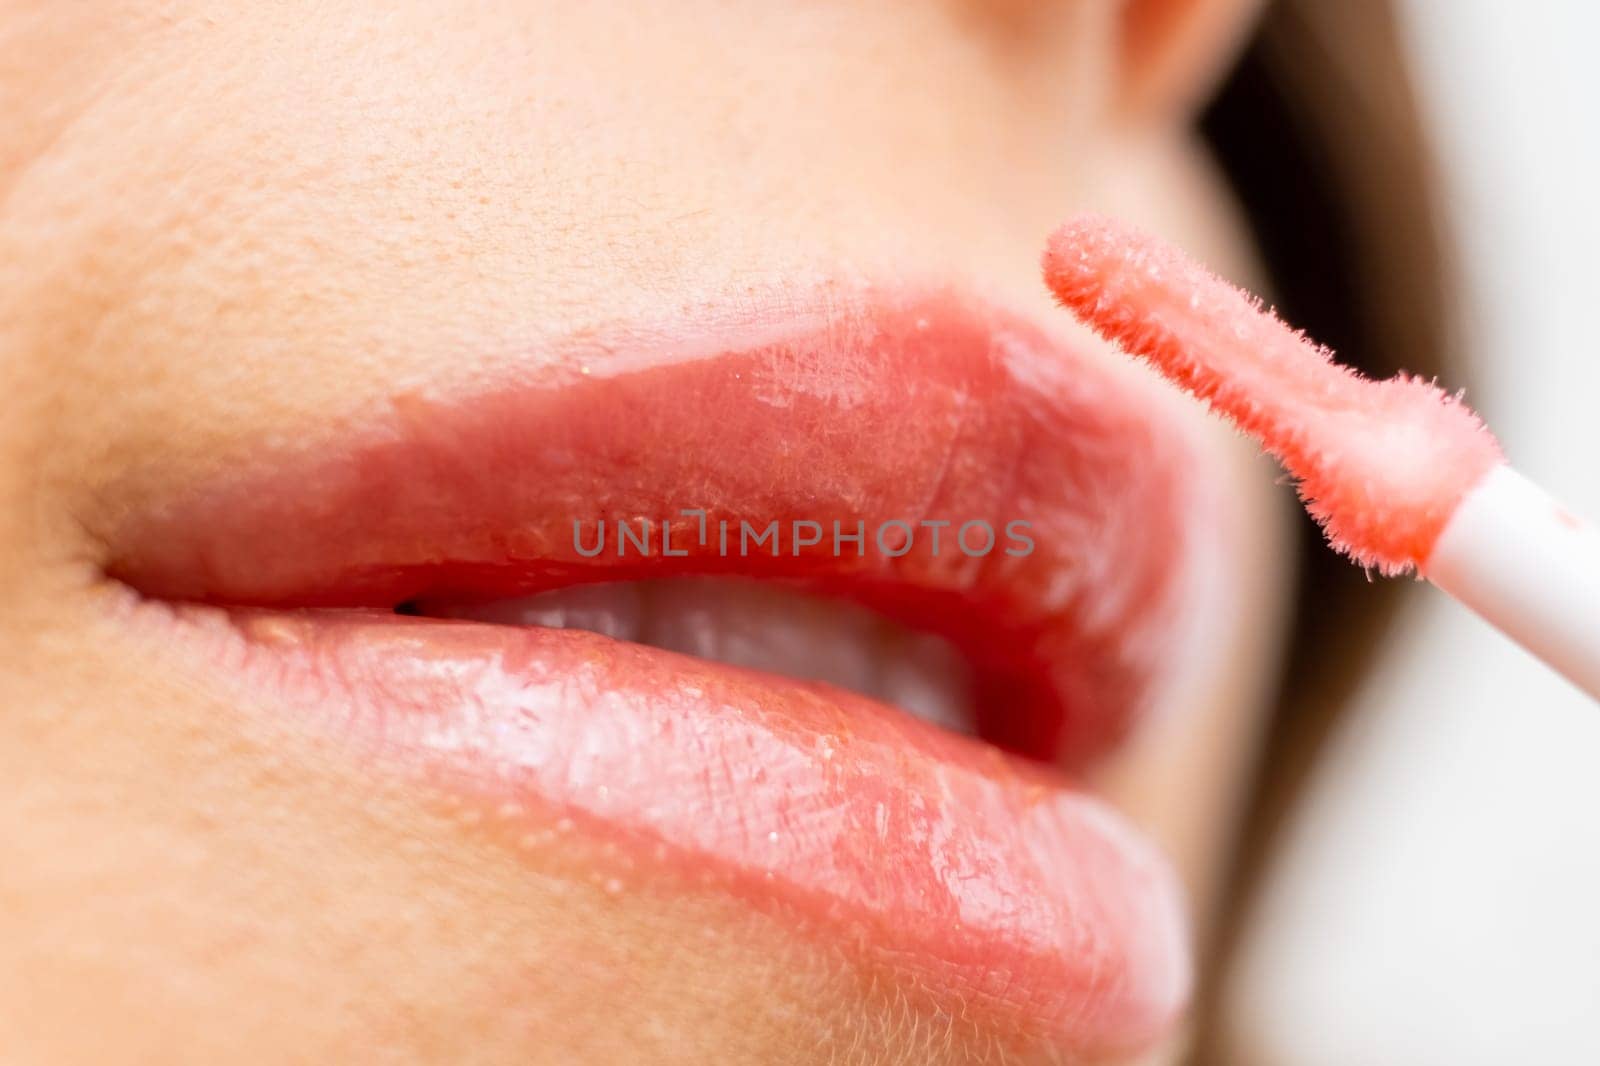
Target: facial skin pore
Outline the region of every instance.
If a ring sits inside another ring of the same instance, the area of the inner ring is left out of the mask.
[[[0,21],[0,368],[0,780],[0,1046],[17,1066],[78,1062],[866,1062],[1053,1061],[1050,1052],[973,1019],[928,1016],[906,990],[734,898],[663,887],[608,894],[592,875],[603,844],[579,839],[531,850],[451,800],[346,763],[181,671],[112,615],[104,570],[124,515],[161,508],[269,446],[313,447],[383,410],[397,390],[479,382],[557,350],[555,339],[850,277],[966,286],[1058,325],[1035,271],[1041,238],[1069,211],[1092,206],[1152,225],[1245,281],[1251,268],[1232,215],[1175,109],[1124,107],[1117,4],[1090,0],[1050,4],[417,1],[230,4],[10,1]],[[1231,601],[1151,725],[1096,781],[1172,854],[1204,912],[1226,849],[1228,821],[1274,652],[1285,549],[1257,462],[1214,426],[1200,428],[1228,482]]]

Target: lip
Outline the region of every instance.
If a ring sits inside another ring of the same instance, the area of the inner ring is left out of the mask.
[[[224,483],[127,517],[111,537],[110,572],[149,600],[173,602],[161,623],[233,681],[390,765],[455,791],[616,842],[656,877],[711,870],[720,886],[759,907],[786,907],[820,936],[840,938],[944,1009],[991,1010],[1082,1054],[1137,1053],[1159,1041],[1183,1009],[1190,976],[1181,900],[1164,862],[1107,808],[1053,770],[1001,747],[1078,767],[1116,746],[1148,704],[1185,615],[1196,468],[1185,438],[1128,379],[1007,314],[954,295],[832,291],[810,305],[747,312],[704,327],[577,337],[533,369],[499,380],[392,393],[387,416],[329,445],[269,450]],[[974,665],[982,743],[941,731],[864,697],[577,632],[408,617],[391,611],[401,602],[488,600],[572,584],[677,575],[728,574],[778,580],[858,602],[951,640]],[[894,520],[1029,522],[1034,549],[1027,555],[934,553],[921,537],[903,556],[876,551],[728,554],[690,537],[673,554],[583,556],[572,523],[672,518],[703,510],[709,522],[882,524]]]

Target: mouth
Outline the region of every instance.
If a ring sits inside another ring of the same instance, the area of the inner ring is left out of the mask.
[[[948,293],[891,296],[872,290],[730,317],[716,328],[582,337],[518,378],[391,393],[385,414],[333,442],[269,447],[223,482],[122,521],[108,572],[138,593],[134,622],[163,627],[220,679],[367,756],[381,772],[411,773],[470,801],[512,807],[531,829],[557,826],[614,843],[630,875],[715,885],[843,946],[942,1010],[991,1011],[1085,1056],[1136,1054],[1158,1044],[1182,1012],[1190,978],[1181,901],[1166,864],[1114,812],[1068,777],[1116,748],[1148,709],[1189,614],[1197,469],[1185,439],[1130,380],[1013,316]]]

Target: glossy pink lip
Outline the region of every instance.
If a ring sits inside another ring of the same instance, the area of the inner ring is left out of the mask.
[[[945,1006],[1008,1012],[1025,1029],[1087,1054],[1135,1052],[1160,1039],[1184,1004],[1189,969],[1177,893],[1164,865],[1105,808],[1041,766],[935,729],[862,697],[579,633],[405,617],[386,610],[403,601],[502,597],[578,582],[697,572],[779,578],[863,603],[953,640],[975,665],[983,733],[1007,748],[1079,763],[1115,744],[1144,705],[1181,618],[1194,469],[1183,441],[1117,378],[1011,318],[951,297],[833,300],[812,310],[634,354],[576,341],[555,369],[475,395],[396,394],[391,419],[333,451],[269,456],[222,488],[127,520],[111,572],[147,596],[226,606],[177,608],[178,630],[256,691],[267,689],[390,762],[490,800],[510,796],[541,821],[566,817],[654,859],[665,877],[685,863],[716,870],[726,891],[803,915],[820,935],[846,935],[867,957]],[[945,520],[1031,523],[1033,554],[976,559],[919,541],[909,554],[730,556],[688,540],[684,557],[584,557],[574,546],[572,522],[669,517],[700,509],[714,522]]]

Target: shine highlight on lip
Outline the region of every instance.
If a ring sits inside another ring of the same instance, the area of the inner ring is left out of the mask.
[[[1182,1010],[1190,977],[1182,905],[1165,863],[1109,809],[1045,763],[1083,767],[1124,739],[1148,705],[1189,603],[1197,470],[1183,432],[1162,418],[1135,384],[1010,315],[948,293],[889,296],[876,292],[768,312],[706,338],[687,328],[661,353],[574,340],[579,356],[489,389],[419,389],[392,397],[391,415],[347,440],[261,456],[225,481],[130,515],[110,535],[110,572],[141,595],[131,619],[166,631],[254,702],[275,704],[373,758],[476,800],[516,803],[531,821],[568,820],[672,876],[697,867],[750,906],[783,908],[947,1009],[996,1010],[1080,1054],[1122,1054],[1154,1046]],[[953,648],[967,672],[971,739],[885,704],[906,686],[852,693],[826,672],[796,678],[638,643],[641,627],[607,634],[553,626],[539,596],[574,587],[692,579],[752,581],[852,605]],[[573,523],[639,523],[695,509],[711,522],[879,525],[930,518],[1028,527],[1030,552],[938,552],[924,539],[899,551],[723,553],[693,537],[670,555],[579,552]]]

